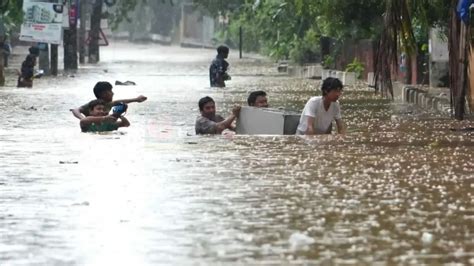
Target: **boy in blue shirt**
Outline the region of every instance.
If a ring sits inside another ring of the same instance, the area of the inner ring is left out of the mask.
[[[231,78],[227,73],[228,68],[229,64],[225,59],[228,57],[229,52],[229,48],[225,46],[220,46],[216,49],[218,53],[216,57],[212,62],[210,66],[209,72],[210,78],[210,86],[213,87],[225,87],[225,80],[230,80]]]

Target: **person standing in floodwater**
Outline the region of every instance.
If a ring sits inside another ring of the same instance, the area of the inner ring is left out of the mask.
[[[33,46],[29,48],[29,53],[26,57],[22,64],[17,83],[17,87],[23,87],[32,88],[33,84],[33,79],[36,77],[40,77],[40,75],[35,76],[34,69],[40,51],[38,47],[34,46]]]
[[[329,77],[324,80],[321,88],[322,92],[322,96],[316,96],[309,99],[302,112],[296,134],[301,135],[331,134],[332,128],[332,122],[336,120],[337,132],[340,134],[344,134],[345,130],[341,115],[340,106],[338,100],[342,94],[343,86],[342,82],[338,79]]]
[[[28,54],[30,55],[27,55],[21,66],[21,70],[18,79],[17,83],[17,87],[24,87],[31,88],[33,85],[34,72],[34,68],[36,64],[36,56],[32,54]]]
[[[212,62],[209,69],[210,81],[210,86],[213,87],[225,87],[225,82],[226,80],[230,80],[232,78],[227,74],[228,66],[229,68],[229,63],[225,60],[228,56],[229,52],[229,48],[225,46],[219,46],[217,49],[217,53],[218,53],[216,57]]]

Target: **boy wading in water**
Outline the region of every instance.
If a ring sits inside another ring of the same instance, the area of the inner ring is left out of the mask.
[[[216,57],[212,62],[210,66],[209,72],[210,78],[210,86],[213,87],[225,87],[225,82],[226,80],[230,80],[231,78],[227,73],[228,68],[229,64],[225,59],[228,57],[229,52],[229,48],[225,46],[219,46],[217,49],[217,53],[218,53]]]
[[[305,106],[301,115],[296,134],[301,135],[331,134],[332,128],[332,122],[336,121],[337,132],[340,134],[344,134],[345,130],[341,115],[340,106],[338,100],[342,93],[343,87],[342,83],[339,79],[330,77],[324,80],[321,88],[322,92],[322,96],[316,96],[309,99]]]
[[[21,67],[20,75],[19,75],[17,83],[17,87],[25,87],[30,88],[33,86],[34,72],[34,68],[36,64],[36,56],[29,54],[25,59],[22,64]]]

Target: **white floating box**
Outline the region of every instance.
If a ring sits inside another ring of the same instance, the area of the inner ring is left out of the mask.
[[[300,113],[286,112],[282,110],[267,108],[258,108],[246,106],[242,106],[239,117],[237,120],[236,134],[259,135],[295,135],[299,121]]]

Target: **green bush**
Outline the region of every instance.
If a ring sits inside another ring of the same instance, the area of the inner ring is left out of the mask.
[[[330,55],[326,55],[323,60],[322,63],[322,67],[325,69],[329,69],[334,68],[334,64],[335,62],[334,57]]]
[[[301,64],[319,61],[320,57],[320,53],[319,38],[317,34],[310,28],[305,34],[304,38],[300,39],[295,36],[295,37],[292,43],[293,44],[289,51],[289,56],[292,61]]]
[[[345,72],[355,72],[358,79],[360,79],[362,76],[363,71],[364,73],[365,68],[364,64],[356,58],[354,58],[354,60],[346,66]]]

